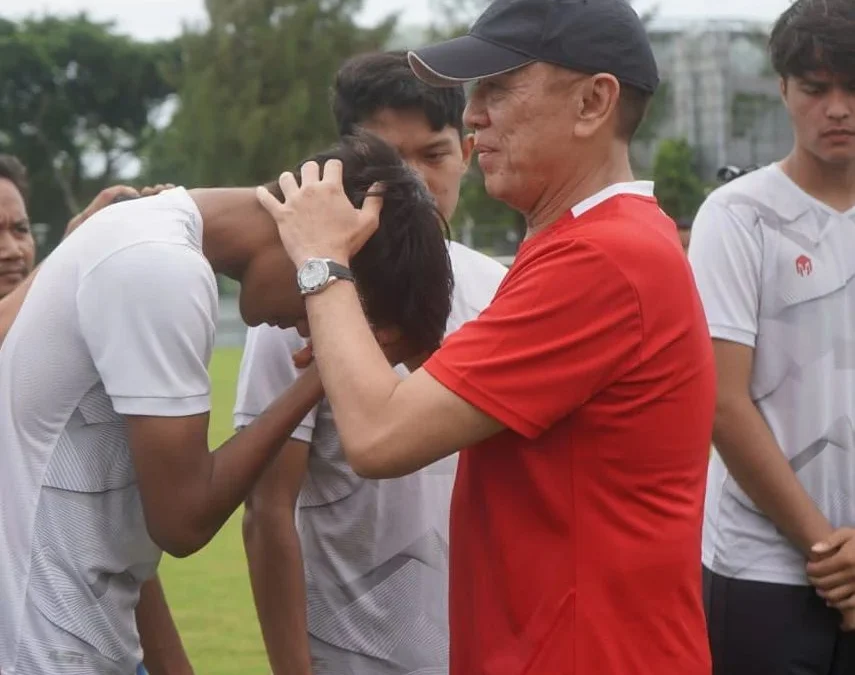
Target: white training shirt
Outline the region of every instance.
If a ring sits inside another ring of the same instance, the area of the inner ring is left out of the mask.
[[[213,345],[218,300],[214,273],[202,253],[202,221],[194,201],[180,188],[152,197],[110,206],[88,220],[46,259],[0,352],[0,671],[4,675],[62,674],[85,675],[131,675],[142,658],[134,614],[142,582],[154,575],[162,552],[148,537],[122,415],[183,416],[208,412],[210,391],[207,367]]]
[[[701,208],[694,223],[689,255],[713,337],[755,348],[750,393],[803,486],[834,527],[855,525],[855,262],[855,209],[842,214],[805,193],[774,164],[746,175],[714,191]],[[703,539],[703,562],[711,570],[726,577],[806,586],[805,558],[739,488],[716,452],[709,471]]]
[[[324,400],[303,422],[292,437],[311,444],[307,474],[298,499],[297,525],[303,553],[308,603],[307,615],[314,675],[446,675],[448,671],[448,518],[457,459],[454,455],[409,476],[391,480],[367,480],[355,475],[345,460],[328,402]],[[235,414],[235,426],[246,426],[297,379],[299,372],[293,365],[292,353],[306,344],[295,331],[261,326],[249,330],[240,373]],[[455,280],[452,310],[447,326],[448,334],[475,317],[490,303],[507,270],[493,259],[452,241],[449,249]],[[407,370],[399,367],[399,374],[406,376]]]

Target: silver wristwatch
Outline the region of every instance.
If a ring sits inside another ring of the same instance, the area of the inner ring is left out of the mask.
[[[298,286],[302,295],[309,295],[319,293],[337,280],[343,280],[354,281],[354,276],[350,269],[330,259],[324,258],[308,258],[301,266],[297,272],[297,278]]]

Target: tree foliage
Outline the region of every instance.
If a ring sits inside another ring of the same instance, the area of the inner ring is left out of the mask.
[[[58,239],[68,218],[79,211],[99,190],[114,182],[134,159],[150,128],[149,114],[172,90],[162,74],[164,66],[177,55],[171,43],[141,43],[116,33],[111,24],[91,22],[84,14],[71,18],[48,17],[19,22],[0,21],[0,151],[17,155],[29,167],[32,189],[31,218],[53,226],[48,247]]]
[[[182,40],[181,66],[172,73],[180,102],[174,118],[150,146],[146,154],[146,175],[149,182],[168,181],[190,185],[237,185],[258,183],[275,178],[280,172],[331,142],[336,135],[328,96],[335,72],[344,59],[356,53],[383,48],[394,27],[394,18],[368,30],[357,26],[351,17],[360,9],[362,0],[206,0],[210,26],[202,32],[187,33]]]
[[[694,151],[685,139],[667,139],[660,143],[654,163],[653,174],[656,196],[662,209],[675,221],[692,220],[705,197],[704,185],[696,170]]]

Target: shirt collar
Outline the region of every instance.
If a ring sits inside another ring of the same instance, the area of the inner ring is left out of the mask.
[[[577,218],[598,205],[615,196],[623,194],[630,195],[634,195],[651,198],[654,197],[654,183],[651,181],[634,181],[630,182],[616,183],[608,186],[602,190],[578,203],[571,210],[573,217]]]

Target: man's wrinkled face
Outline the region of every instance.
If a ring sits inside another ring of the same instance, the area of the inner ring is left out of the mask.
[[[578,150],[574,135],[575,83],[587,79],[543,63],[536,63],[511,72],[483,79],[474,84],[464,115],[465,125],[475,131],[475,149],[489,195],[524,213],[529,213],[545,191],[574,159],[574,150]]]
[[[15,185],[7,179],[0,178],[0,298],[4,297],[20,284],[33,269],[35,258],[35,241],[33,237],[23,197]]]
[[[436,201],[440,211],[446,220],[450,220],[457,206],[462,179],[468,167],[472,149],[472,137],[461,138],[459,132],[454,126],[447,126],[437,132],[433,129],[422,110],[400,110],[384,107],[359,126],[377,136],[396,149],[406,163],[419,174]]]
[[[797,145],[825,164],[845,166],[855,161],[855,73],[843,77],[824,72],[812,72],[799,77],[790,77],[782,82],[782,95],[792,121]]]

